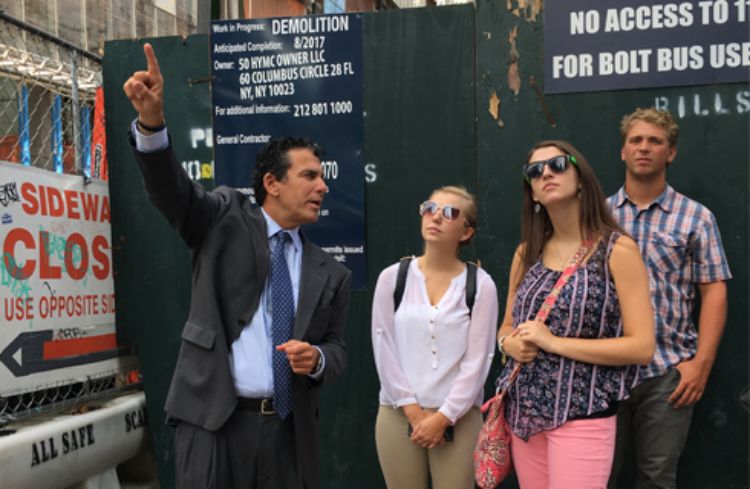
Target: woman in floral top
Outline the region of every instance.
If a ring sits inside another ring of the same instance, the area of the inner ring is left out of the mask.
[[[517,361],[524,365],[508,393],[505,413],[512,430],[512,456],[521,487],[525,489],[570,488],[606,488],[614,451],[617,405],[638,381],[636,364],[649,364],[654,351],[653,313],[650,302],[647,273],[636,244],[622,230],[610,215],[601,189],[588,162],[572,145],[562,141],[544,141],[533,147],[522,169],[525,177],[521,244],[517,249],[512,262],[506,312],[497,338],[501,353],[510,357],[498,382],[502,388]],[[566,265],[587,236],[594,243],[583,262],[565,285],[545,324],[535,320],[536,314]]]

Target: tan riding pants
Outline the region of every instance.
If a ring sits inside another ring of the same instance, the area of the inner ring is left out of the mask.
[[[454,440],[432,449],[421,448],[411,441],[407,433],[408,429],[407,419],[402,410],[388,406],[380,405],[376,422],[376,443],[379,460],[388,489],[427,489],[431,477],[433,489],[474,489],[473,453],[482,424],[482,418],[478,408],[474,407],[455,424]]]

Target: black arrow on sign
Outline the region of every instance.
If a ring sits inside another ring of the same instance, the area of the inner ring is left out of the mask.
[[[83,364],[101,361],[118,356],[118,349],[100,351],[67,357],[50,359],[44,359],[44,344],[53,340],[53,330],[48,330],[41,331],[20,333],[0,354],[0,362],[6,366],[16,377]],[[20,363],[13,357],[20,349],[21,359]]]

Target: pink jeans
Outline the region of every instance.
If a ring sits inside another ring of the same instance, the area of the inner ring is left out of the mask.
[[[606,489],[612,465],[616,435],[616,415],[607,418],[585,419],[569,421],[558,428],[533,435],[527,443],[513,434],[511,445],[513,463],[522,489]]]

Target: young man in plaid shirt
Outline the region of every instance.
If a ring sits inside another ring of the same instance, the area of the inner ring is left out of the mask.
[[[654,109],[639,109],[623,118],[620,129],[623,140],[621,156],[626,168],[625,185],[608,199],[613,215],[638,243],[647,266],[655,317],[657,349],[651,364],[639,371],[643,381],[619,407],[616,455],[609,488],[615,488],[625,452],[632,446],[635,456],[637,488],[675,488],[678,461],[687,439],[694,404],[702,397],[717,351],[726,320],[727,296],[725,281],[731,277],[715,218],[703,205],[675,191],[666,181],[666,173],[677,152],[678,125],[668,112]],[[697,328],[692,319],[697,288],[701,304]]]

